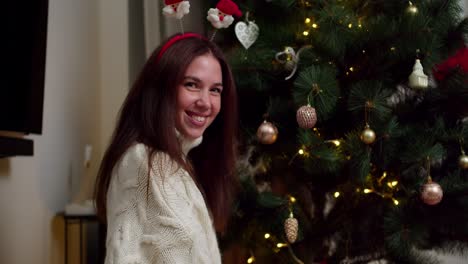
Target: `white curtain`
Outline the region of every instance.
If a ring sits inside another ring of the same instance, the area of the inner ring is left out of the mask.
[[[182,32],[181,22],[185,32],[189,31],[204,34],[203,30],[203,26],[205,23],[206,11],[203,11],[200,5],[202,1],[190,1],[190,13],[185,16],[181,21],[171,18],[167,18],[162,15],[162,9],[164,6],[164,0],[144,0],[143,6],[144,10],[145,52],[147,58],[151,53],[160,43],[164,39],[169,36],[178,32]]]

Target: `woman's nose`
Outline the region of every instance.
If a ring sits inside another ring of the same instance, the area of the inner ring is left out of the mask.
[[[196,104],[197,106],[205,108],[209,108],[210,106],[210,101],[209,92],[207,91],[202,90],[199,94],[199,98],[197,99]]]

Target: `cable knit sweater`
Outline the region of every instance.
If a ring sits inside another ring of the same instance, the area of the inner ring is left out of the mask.
[[[147,186],[148,164],[147,160],[148,150],[144,144],[136,144],[128,149],[114,169],[107,195],[107,216],[108,220],[106,264],[132,264],[175,263],[212,264],[221,263],[221,259],[214,227],[203,197],[195,183],[188,173],[169,158],[167,154],[160,152],[155,155],[151,170],[148,189]],[[184,156],[194,147],[201,143],[201,138],[192,142],[182,141]]]

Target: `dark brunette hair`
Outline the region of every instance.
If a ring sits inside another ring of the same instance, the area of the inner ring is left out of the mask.
[[[175,36],[167,40],[156,49],[145,64],[139,76],[129,92],[122,106],[116,127],[110,143],[103,157],[96,181],[95,190],[95,196],[98,216],[104,221],[106,220],[106,198],[113,169],[127,149],[136,142],[145,144],[150,150],[148,164],[150,164],[156,152],[161,151],[166,153],[183,168],[190,172],[205,196],[207,205],[212,214],[217,232],[223,232],[229,219],[231,207],[237,185],[234,169],[237,151],[237,96],[232,73],[220,49],[212,42],[201,37],[192,37],[181,39],[172,44],[158,58],[161,48]],[[182,83],[187,68],[195,58],[207,54],[212,54],[220,64],[222,72],[223,91],[221,95],[221,109],[217,117],[204,133],[202,143],[190,152],[186,162],[183,158],[182,151],[177,139],[175,129],[175,116],[177,92],[176,86]]]

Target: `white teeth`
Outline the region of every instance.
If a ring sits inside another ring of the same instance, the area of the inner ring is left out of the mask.
[[[206,118],[201,116],[192,116],[193,119],[199,122],[204,122]]]

